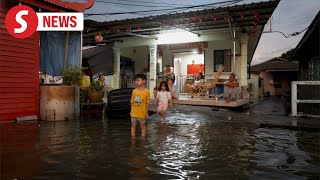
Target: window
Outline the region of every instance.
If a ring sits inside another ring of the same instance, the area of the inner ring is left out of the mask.
[[[250,92],[254,92],[254,88],[253,83],[248,83],[248,91]]]
[[[247,65],[247,79],[251,79],[251,73],[250,75],[251,67],[249,62]]]
[[[259,78],[258,87],[261,88],[262,86],[262,79]]]
[[[320,62],[319,57],[315,57],[317,58],[312,58],[309,62],[309,80],[314,81],[320,80]]]
[[[273,83],[274,81],[273,85],[274,83],[274,88],[282,88],[281,81],[281,79],[279,75],[277,76],[278,75],[274,76]]]
[[[231,72],[231,54],[230,56],[231,49],[228,49],[224,50],[214,50],[214,72],[216,72],[222,64],[224,67],[224,71],[227,72]]]

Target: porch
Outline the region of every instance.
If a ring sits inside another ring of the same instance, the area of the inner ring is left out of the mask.
[[[228,107],[239,107],[241,106],[249,103],[249,99],[239,99],[236,101],[227,102],[222,99],[214,100],[216,99],[211,99],[205,100],[197,98],[193,98],[189,97],[185,94],[180,94],[180,95],[179,99],[177,99],[173,100],[173,103],[176,104],[190,105],[209,106]]]

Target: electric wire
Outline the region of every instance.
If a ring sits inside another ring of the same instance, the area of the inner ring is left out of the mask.
[[[299,32],[294,32],[287,35],[286,36],[283,32],[279,31],[264,31],[261,33],[278,33],[282,34],[285,38],[290,38],[296,36],[297,36],[305,31],[309,28],[310,28],[311,25],[309,25],[309,26],[305,28]],[[319,21],[319,20],[320,19],[316,20]],[[316,21],[315,25],[317,23]]]
[[[191,6],[179,7],[174,8],[156,9],[149,10],[137,11],[122,12],[106,13],[86,13],[86,16],[102,15],[113,15],[130,14],[144,13],[151,12],[157,12],[162,11],[160,12],[166,11],[183,10],[187,8],[188,9],[196,8],[200,7],[204,7],[209,6],[227,3],[240,2],[244,0],[232,0],[228,1],[225,1],[214,3]]]
[[[177,4],[169,3],[155,2],[145,1],[131,0],[119,0],[117,1],[131,2],[135,2],[147,4],[149,3],[150,4],[157,4],[166,5],[181,6],[190,6],[186,4]]]

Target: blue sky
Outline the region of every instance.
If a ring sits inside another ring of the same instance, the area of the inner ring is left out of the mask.
[[[272,29],[275,31],[280,31],[287,35],[294,32],[298,32],[309,26],[317,13],[320,9],[320,0],[281,0],[278,6],[275,10],[273,16]],[[277,33],[263,33],[253,58],[252,64],[257,64],[278,56],[294,47],[298,44],[304,33],[294,37],[286,38],[282,35]],[[224,1],[222,0],[174,0],[176,1],[168,0],[159,0],[155,1],[149,0],[103,0],[103,1],[119,3],[152,6],[168,6],[164,3],[189,5],[198,5]],[[94,7],[84,12],[87,13],[116,12],[123,12],[156,9],[155,7],[124,6],[124,5],[95,2]],[[92,16],[89,18],[98,21],[106,21],[140,17],[137,15],[118,15],[116,16]],[[245,0],[238,4],[248,4],[254,2],[259,2],[262,0]],[[67,0],[70,1],[85,2],[85,0]],[[129,1],[143,1],[147,3],[129,2]],[[267,24],[264,29],[269,31],[269,24]],[[154,5],[152,2],[158,3]],[[174,7],[170,6],[166,8]]]

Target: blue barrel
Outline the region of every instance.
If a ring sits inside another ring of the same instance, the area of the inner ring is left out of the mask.
[[[219,84],[220,85],[216,85],[216,93],[219,94],[223,94],[224,92],[224,86]]]

